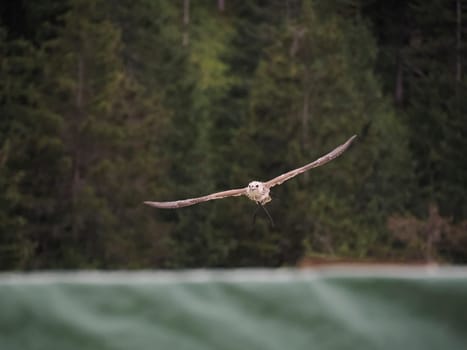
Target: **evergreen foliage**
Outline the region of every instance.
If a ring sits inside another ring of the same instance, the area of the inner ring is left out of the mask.
[[[467,221],[465,139],[466,125],[465,78],[465,9],[459,1],[398,1],[349,0],[226,1],[222,12],[214,3],[193,1],[188,3],[144,0],[110,2],[102,0],[45,0],[0,4],[0,269],[89,268],[167,268],[269,266],[293,265],[303,256],[320,254],[362,258],[433,259],[465,263],[465,251],[455,245],[467,239],[462,229]],[[196,196],[230,188],[244,187],[250,180],[265,180],[312,161],[355,134],[359,134],[354,146],[339,159],[272,190],[273,201],[268,207],[276,223],[273,229],[261,211],[253,224],[254,203],[244,198],[225,199],[173,211],[155,210],[142,205],[142,200],[167,200]],[[442,222],[442,233],[429,232],[432,222]],[[424,242],[425,237],[437,237],[435,242]]]

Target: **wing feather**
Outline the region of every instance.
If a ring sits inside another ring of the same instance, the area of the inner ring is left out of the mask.
[[[314,168],[318,167],[327,163],[341,155],[350,145],[356,137],[358,135],[354,135],[345,142],[345,143],[339,146],[332,151],[323,156],[316,160],[304,166],[290,171],[274,178],[266,182],[265,185],[269,188],[279,185],[288,180],[304,172]]]
[[[213,193],[205,196],[200,197],[181,200],[164,202],[145,201],[144,204],[155,207],[164,209],[168,209],[179,208],[193,205],[199,203],[228,197],[235,196],[240,196],[246,194],[246,187],[241,189],[236,189],[228,190],[220,192]]]

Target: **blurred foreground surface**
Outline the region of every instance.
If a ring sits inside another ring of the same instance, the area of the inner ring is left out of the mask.
[[[0,274],[0,350],[18,349],[81,349],[268,349],[465,349],[467,344],[467,268],[406,267],[330,267],[311,270],[259,270],[156,272],[100,272],[17,274]]]

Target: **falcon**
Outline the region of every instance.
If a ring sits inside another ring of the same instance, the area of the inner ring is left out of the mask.
[[[339,156],[347,150],[357,135],[354,135],[344,143],[333,150],[314,161],[303,166],[287,172],[272,179],[266,182],[256,181],[252,181],[246,187],[218,192],[199,197],[180,200],[159,202],[155,201],[145,201],[144,204],[157,208],[168,209],[174,209],[189,206],[208,201],[229,197],[240,196],[244,195],[259,205],[267,214],[272,224],[272,219],[267,211],[263,206],[271,201],[270,193],[270,189],[287,181],[298,175],[303,173],[309,170],[323,165],[331,161]]]

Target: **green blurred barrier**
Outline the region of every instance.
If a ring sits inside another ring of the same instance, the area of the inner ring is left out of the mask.
[[[0,274],[0,350],[57,349],[101,350],[106,349],[216,349],[279,349],[283,350],[306,349],[411,349],[467,349],[467,268],[379,268],[336,267],[311,270],[252,270],[168,272],[88,272],[66,273]]]

